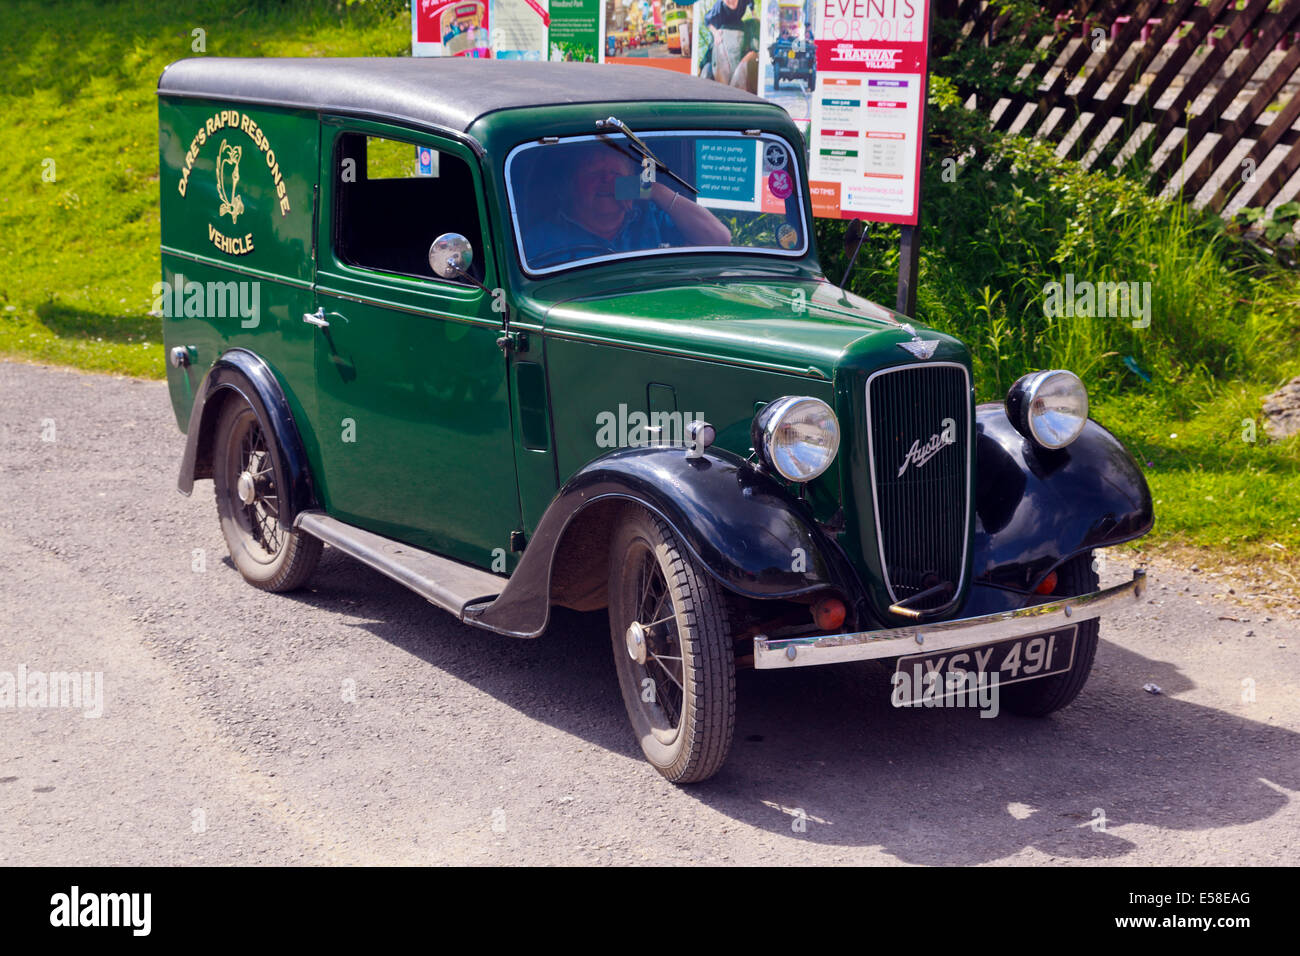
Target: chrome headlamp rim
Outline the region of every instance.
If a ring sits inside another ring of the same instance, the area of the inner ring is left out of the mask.
[[[826,472],[837,456],[840,442],[840,429],[837,416],[829,404],[812,396],[783,396],[767,404],[755,415],[751,427],[751,439],[755,451],[763,465],[789,482],[806,483],[814,480]],[[778,430],[791,412],[805,403],[811,403],[822,408],[833,426],[828,444],[829,450],[824,462],[814,471],[806,475],[793,475],[781,466],[779,459],[773,452],[773,444]]]
[[[1075,373],[1064,369],[1051,369],[1028,373],[1013,383],[1006,396],[1006,406],[1009,418],[1016,429],[1040,447],[1049,450],[1060,450],[1073,443],[1081,434],[1088,420],[1090,402],[1086,387]],[[1077,426],[1073,431],[1060,440],[1054,440],[1044,434],[1038,423],[1038,417],[1034,413],[1034,405],[1046,384],[1062,377],[1073,384],[1077,391],[1082,407]]]

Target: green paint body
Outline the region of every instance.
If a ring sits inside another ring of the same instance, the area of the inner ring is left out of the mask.
[[[188,368],[168,368],[171,397],[179,426],[186,429],[194,393],[207,369],[226,349],[242,345],[266,359],[286,392],[326,510],[343,520],[487,569],[513,568],[510,531],[532,532],[561,485],[584,464],[611,450],[598,441],[601,413],[695,412],[717,428],[717,446],[748,456],[755,408],[783,395],[812,395],[833,405],[841,424],[842,448],[832,467],[805,490],[819,521],[843,516],[838,539],[878,606],[889,603],[882,587],[867,478],[863,382],[869,371],[916,362],[897,344],[912,339],[890,310],[844,294],[824,278],[813,249],[797,260],[751,253],[694,254],[602,263],[539,279],[522,273],[514,242],[503,168],[510,149],[541,137],[591,133],[596,119],[616,113],[634,129],[763,130],[800,145],[799,133],[784,111],[775,106],[695,103],[607,104],[504,110],[482,117],[461,137],[387,123],[262,106],[163,96],[160,101],[163,282],[260,282],[260,313],[256,326],[239,317],[169,315],[164,321],[165,346],[193,346],[196,358]],[[485,266],[487,291],[460,284],[379,273],[342,263],[332,247],[336,137],[345,130],[403,140],[459,155],[473,170],[482,220],[482,247],[473,253]],[[222,140],[242,146],[239,220],[223,212],[217,158]],[[251,119],[275,154],[280,181],[257,138],[239,125],[215,131],[194,153],[183,196],[179,191],[196,131],[225,110]],[[969,353],[958,340],[927,330],[940,343],[933,359],[970,365]],[[211,228],[231,237],[251,236],[252,251],[234,254],[213,243]],[[506,315],[523,340],[507,352],[497,345]],[[805,212],[811,208],[802,148],[794,148]],[[319,308],[327,314],[328,331],[301,321]]]

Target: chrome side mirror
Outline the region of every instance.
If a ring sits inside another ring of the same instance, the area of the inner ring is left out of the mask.
[[[473,261],[473,252],[470,242],[463,235],[456,233],[445,233],[436,238],[430,247],[428,255],[429,264],[433,272],[440,277],[447,279],[459,279],[466,278]]]

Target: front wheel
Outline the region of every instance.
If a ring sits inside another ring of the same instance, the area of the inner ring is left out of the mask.
[[[274,437],[265,429],[255,410],[242,396],[228,399],[218,419],[213,456],[213,479],[220,524],[233,563],[248,583],[263,590],[280,592],[293,590],[305,584],[317,565],[322,549],[321,541],[280,523],[282,493],[287,484],[278,448],[274,448]]]
[[[1048,677],[1013,684],[1001,690],[1001,704],[1009,712],[1023,716],[1042,717],[1065,707],[1076,698],[1089,677],[1098,644],[1100,619],[1095,618],[1080,623],[1077,628],[1073,663],[1068,671]],[[1092,553],[1088,552],[1065,563],[1057,570],[1058,578],[1057,593],[1061,596],[1078,596],[1094,592],[1098,589],[1098,577],[1092,566]]]
[[[699,782],[713,775],[724,763],[732,742],[735,719],[735,659],[726,597],[719,585],[694,561],[664,521],[640,508],[629,512],[612,536],[609,575],[609,615],[616,668],[626,709],[645,756],[665,778],[675,783]]]

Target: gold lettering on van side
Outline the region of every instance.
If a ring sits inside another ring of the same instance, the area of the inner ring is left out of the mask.
[[[274,197],[282,217],[288,215],[292,206],[284,176],[269,139],[249,114],[233,109],[223,109],[212,114],[198,127],[184,156],[177,189],[181,197],[186,196],[191,175],[201,152],[209,140],[216,139],[220,144],[213,162],[219,202],[216,213],[218,219],[229,214],[233,225],[244,211],[244,202],[238,192],[244,148],[230,134],[220,135],[223,131],[238,131],[248,137],[250,149],[262,155],[270,179]],[[209,223],[209,238],[217,249],[229,255],[245,255],[253,250],[252,232],[240,237],[227,237]]]
[[[229,255],[244,255],[250,253],[254,250],[253,236],[250,232],[241,237],[234,237],[226,236],[209,223],[208,228],[209,238],[218,250]]]

